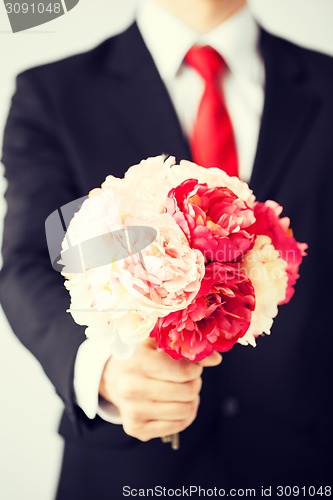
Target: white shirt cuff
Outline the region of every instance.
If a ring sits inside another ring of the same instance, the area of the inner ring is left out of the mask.
[[[80,346],[77,353],[74,370],[74,388],[77,404],[84,412],[88,418],[93,419],[98,415],[105,420],[111,423],[117,424],[121,424],[121,420],[119,412],[116,407],[99,396],[99,390],[100,382],[104,367],[112,352],[110,342],[104,340],[86,339]]]
[[[111,423],[120,425],[122,424],[122,420],[118,408],[101,397],[99,399],[99,404],[97,412],[98,416],[99,416],[106,421]]]

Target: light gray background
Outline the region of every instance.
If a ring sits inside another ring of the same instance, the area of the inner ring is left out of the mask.
[[[62,406],[38,364],[14,337],[3,315],[0,310],[0,498],[4,500],[49,500],[53,499],[60,466],[62,443],[56,432]],[[69,13],[49,23],[27,32],[12,34],[3,5],[0,5],[0,144],[11,97],[14,90],[15,75],[26,68],[63,57],[76,52],[88,49],[129,24],[133,16],[136,0],[80,0],[79,4]],[[251,7],[256,17],[267,29],[301,44],[333,55],[333,34],[331,29],[333,18],[333,0],[251,0]],[[0,193],[0,217],[1,221],[5,210],[2,193],[6,185],[1,178]]]

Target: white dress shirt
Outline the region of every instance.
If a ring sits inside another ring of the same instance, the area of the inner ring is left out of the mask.
[[[248,182],[251,175],[257,144],[264,99],[264,67],[258,49],[259,28],[246,7],[213,30],[204,34],[199,34],[152,0],[139,0],[137,12],[137,23],[145,43],[152,56],[153,60],[170,96],[185,135],[190,138],[196,115],[204,89],[204,81],[194,69],[183,63],[187,51],[194,45],[209,45],[219,52],[228,65],[229,71],[221,83],[234,131],[238,157],[240,178]],[[89,418],[94,418],[96,414],[113,423],[121,423],[117,409],[105,401],[99,398],[98,393],[101,375],[106,361],[113,354],[109,342],[87,340],[79,347],[75,364],[74,387],[77,403]]]

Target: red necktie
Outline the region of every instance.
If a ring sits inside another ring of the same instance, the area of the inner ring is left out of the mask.
[[[207,167],[218,167],[224,170],[228,175],[238,175],[238,165],[237,154],[234,135],[231,121],[229,116],[221,89],[221,78],[227,69],[226,63],[216,50],[209,46],[195,46],[190,49],[185,58],[186,63],[194,69],[201,75],[205,82],[205,88],[199,108],[191,139],[191,148],[193,160],[200,165]]]

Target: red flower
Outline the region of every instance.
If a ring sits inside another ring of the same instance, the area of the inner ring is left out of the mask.
[[[248,277],[236,267],[225,265],[217,262],[206,265],[206,273],[197,296],[186,309],[172,313],[165,317],[159,319],[151,335],[156,338],[157,344],[174,359],[180,359],[184,358],[191,361],[199,361],[210,355],[214,351],[226,352],[232,348],[239,338],[244,336],[250,325],[252,312],[255,306],[254,289]]]
[[[248,206],[246,202],[237,197],[231,190],[225,187],[208,188],[207,184],[199,184],[194,178],[185,181],[169,192],[166,204],[166,211],[171,214],[186,236],[191,247],[198,249],[204,254],[206,261],[235,262],[241,259],[244,254],[252,248],[255,238],[254,233],[250,234],[246,229],[255,222],[253,209]]]
[[[290,227],[290,219],[287,217],[279,218],[283,209],[279,204],[271,200],[269,200],[264,203],[259,202],[255,204],[254,211],[256,221],[248,231],[256,235],[265,235],[271,238],[273,246],[279,251],[280,255],[287,263],[288,284],[286,293],[286,297],[280,304],[288,303],[294,294],[294,286],[299,276],[299,267],[303,258],[306,254],[307,244],[297,242]]]

